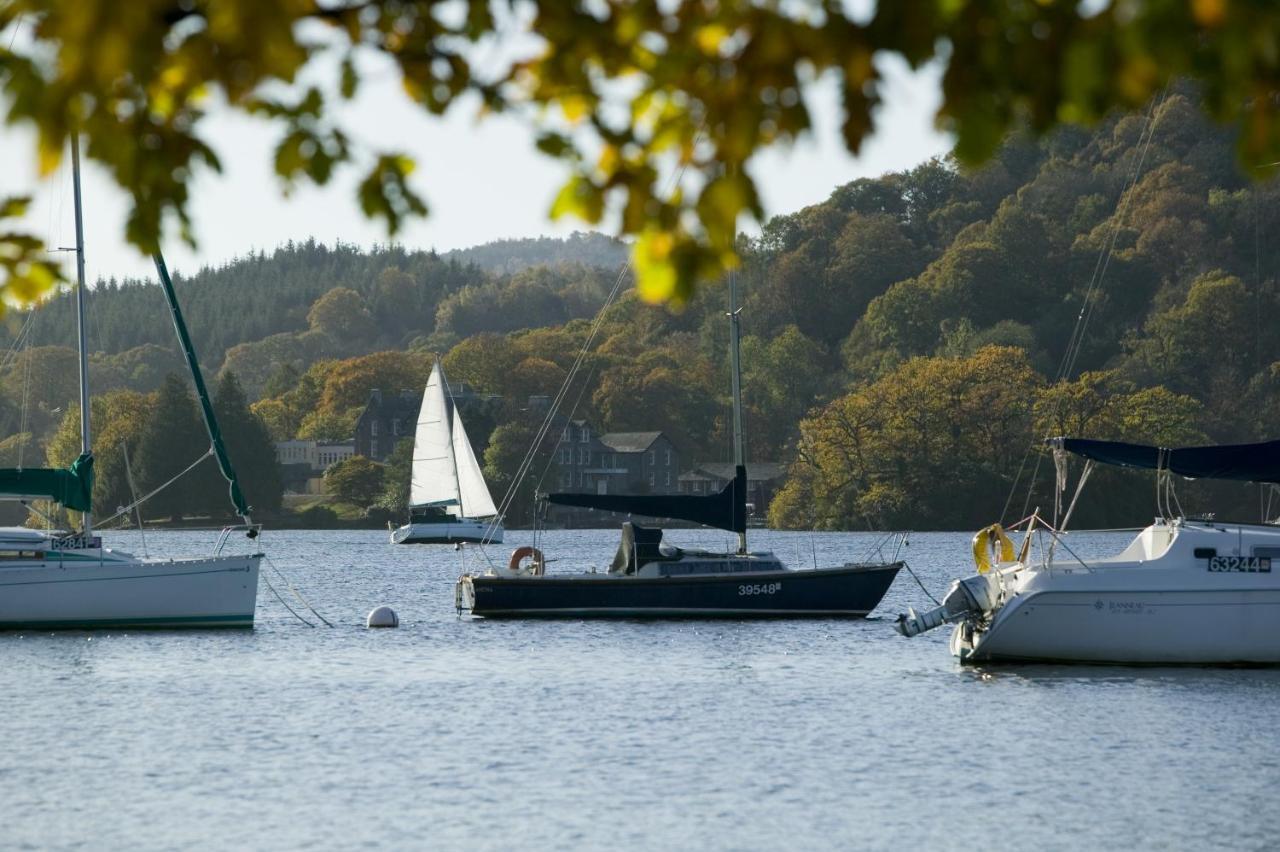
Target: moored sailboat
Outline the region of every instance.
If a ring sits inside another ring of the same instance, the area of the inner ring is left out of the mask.
[[[140,558],[105,546],[92,527],[93,457],[91,444],[88,364],[85,328],[85,271],[78,140],[73,135],[72,143],[77,269],[76,299],[81,429],[81,454],[68,469],[0,469],[0,499],[21,501],[50,500],[80,514],[80,529],[72,533],[50,532],[19,528],[0,528],[0,629],[39,629],[223,627],[253,627],[261,553],[220,556],[230,530],[224,531],[215,554],[206,558],[170,559]],[[164,261],[156,254],[156,265],[180,342],[192,372],[210,436],[210,450],[230,484],[231,498],[253,540],[258,535],[223,444]]]
[[[921,614],[911,610],[899,617],[898,628],[906,637],[952,623],[951,651],[963,662],[1032,661],[1168,664],[1280,663],[1280,567],[1280,525],[1186,519],[1166,498],[1159,517],[1118,554],[1102,559],[1083,559],[1073,552],[1062,535],[1034,517],[1020,553],[997,525],[982,531],[973,540],[980,573],[953,583],[940,606]],[[1094,463],[1156,470],[1160,492],[1170,493],[1173,476],[1280,484],[1280,442],[1171,449],[1117,442],[1059,438],[1051,442],[1061,464],[1067,452],[1087,459],[1081,486]],[[1032,529],[1037,526],[1050,542],[1034,560],[1031,545]],[[988,543],[994,543],[995,559],[987,553]]]
[[[502,542],[503,527],[461,418],[451,395],[438,358],[425,388],[415,432],[408,522],[392,532],[391,543],[410,544],[470,542]]]
[[[747,482],[744,458],[739,351],[739,314],[736,304],[736,279],[729,277],[729,315],[735,476],[718,495],[627,495],[560,493],[545,496],[550,503],[649,517],[684,521],[738,533],[737,551],[717,552],[680,548],[663,541],[662,530],[624,522],[622,540],[607,573],[546,574],[544,555],[534,546],[515,550],[507,567],[459,577],[454,599],[458,610],[489,617],[640,617],[661,618],[684,617],[864,617],[879,604],[903,564],[897,561],[847,563],[839,567],[788,570],[772,552],[750,552],[747,548]]]

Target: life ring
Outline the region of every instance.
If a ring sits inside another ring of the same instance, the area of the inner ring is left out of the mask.
[[[996,557],[996,563],[1015,561],[1015,554],[1014,545],[1000,524],[993,524],[975,533],[972,540],[972,552],[977,569],[980,574],[986,573],[992,568],[992,556]]]
[[[532,557],[532,562],[530,568],[533,576],[542,576],[545,568],[543,553],[537,548],[532,546],[522,546],[512,552],[507,569],[513,573],[522,574],[527,572],[521,564],[525,558]]]

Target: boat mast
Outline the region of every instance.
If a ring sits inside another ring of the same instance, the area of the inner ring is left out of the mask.
[[[729,310],[728,314],[730,326],[730,359],[733,407],[733,444],[735,476],[737,482],[737,471],[744,468],[741,386],[740,351],[739,342],[740,334],[739,309],[737,305],[737,280],[736,271],[731,270],[729,274]],[[745,529],[738,532],[739,542],[738,553],[745,554],[747,550]],[[745,500],[745,495],[735,495],[736,499]]]
[[[454,420],[457,416],[456,405],[450,386],[443,372],[439,355],[437,353],[434,368],[438,371],[446,402],[445,409],[447,416],[449,436],[449,440],[452,450],[450,456],[452,461],[454,480],[458,485],[458,518],[468,517],[463,499],[457,456],[457,449],[454,445],[455,427]]]
[[[81,452],[85,455],[91,454],[90,409],[87,355],[87,342],[85,312],[85,293],[86,289],[80,163],[78,133],[72,132],[71,143],[73,174],[73,187],[77,269],[76,307],[77,321],[77,338],[79,353],[79,383],[81,426]],[[86,508],[82,514],[83,531],[86,536],[92,533],[91,509]]]

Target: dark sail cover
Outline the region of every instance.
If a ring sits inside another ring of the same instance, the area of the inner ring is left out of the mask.
[[[31,468],[15,469],[0,469],[0,494],[4,494],[32,498],[49,498],[74,511],[90,511],[94,479],[92,454],[82,454],[66,469]]]
[[[734,478],[719,493],[712,495],[619,495],[576,493],[551,493],[546,498],[550,503],[658,518],[679,519],[711,527],[737,532],[746,532],[746,474],[744,466],[737,466]]]
[[[1173,448],[1165,448],[1120,442],[1067,438],[1056,438],[1049,441],[1052,445],[1101,463],[1125,467],[1169,470],[1186,478],[1234,480],[1264,483],[1280,483],[1280,440],[1250,444]]]

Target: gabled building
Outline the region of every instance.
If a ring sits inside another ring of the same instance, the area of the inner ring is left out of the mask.
[[[398,394],[384,393],[379,389],[373,389],[365,408],[356,422],[354,443],[356,453],[372,460],[382,462],[391,454],[399,440],[407,434],[412,439],[421,403],[422,392],[403,388]]]
[[[553,466],[542,490],[549,491],[606,494],[655,494],[676,493],[679,487],[678,474],[680,461],[677,449],[663,432],[597,433],[584,419],[561,422],[559,440],[553,452]],[[613,526],[621,520],[608,513],[570,507],[550,506],[546,520],[555,525],[570,527],[591,526]]]

